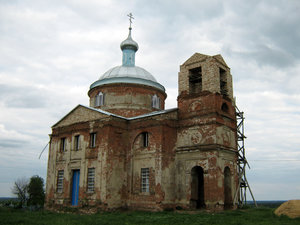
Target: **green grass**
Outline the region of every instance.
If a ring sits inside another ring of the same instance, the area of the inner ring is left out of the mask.
[[[284,216],[278,217],[273,214],[274,208],[262,207],[264,208],[253,208],[215,213],[198,212],[194,213],[185,211],[175,212],[106,212],[89,215],[83,215],[71,213],[57,213],[45,211],[29,212],[31,211],[20,210],[5,208],[0,208],[0,224],[6,225],[10,224],[27,225],[84,225],[109,224],[113,224],[120,225],[124,224],[135,225],[160,224],[165,225],[169,224],[173,225],[180,224],[186,224],[190,225],[194,224],[201,225],[207,224],[211,225],[215,224],[230,225],[245,225],[249,224],[262,225],[273,225],[300,224],[300,218],[292,219]]]

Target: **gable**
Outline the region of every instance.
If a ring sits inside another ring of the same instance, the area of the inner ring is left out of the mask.
[[[108,117],[110,116],[106,114],[101,112],[100,110],[94,109],[80,105],[79,105],[76,107],[71,111],[55,124],[52,127],[52,128],[65,126],[77,123],[90,121]]]
[[[228,68],[230,68],[228,66],[221,55],[219,54],[212,57],[222,64]]]
[[[199,62],[204,61],[209,57],[210,57],[210,56],[198,53],[196,53],[190,57],[187,61],[185,61],[183,65],[188,65]]]
[[[205,54],[196,53],[190,57],[187,61],[185,61],[183,65],[189,65],[203,61],[204,61],[208,58],[211,57],[226,67],[229,68],[222,56],[220,54],[212,56],[205,55]]]

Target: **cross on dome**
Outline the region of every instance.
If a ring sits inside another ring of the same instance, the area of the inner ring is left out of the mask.
[[[133,15],[131,14],[133,13],[129,13],[127,16],[129,17],[130,27],[129,27],[131,30],[132,19],[134,19]]]
[[[133,17],[132,13],[130,13],[127,15],[129,18],[130,25],[129,29],[129,33],[127,39],[122,42],[120,46],[123,53],[122,61],[122,65],[124,66],[128,66],[130,67],[135,66],[135,53],[138,49],[138,44],[132,39],[131,34],[132,27],[131,26]]]

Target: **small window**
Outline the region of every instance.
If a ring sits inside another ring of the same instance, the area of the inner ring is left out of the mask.
[[[60,170],[58,171],[57,180],[57,191],[58,193],[62,193],[63,191],[63,186],[64,174],[64,170]]]
[[[95,168],[88,168],[87,184],[87,191],[90,192],[94,192],[95,176]]]
[[[80,135],[76,135],[74,141],[74,150],[77,151],[80,149]]]
[[[149,192],[149,168],[141,168],[141,192]]]
[[[104,105],[104,94],[101,92],[99,92],[97,96],[96,94],[95,101],[95,106],[98,107],[96,106],[100,106]]]
[[[152,96],[152,107],[158,109],[160,109],[160,99],[156,94]]]
[[[142,135],[143,147],[148,147],[149,143],[149,137],[148,132],[143,132]]]
[[[96,141],[97,133],[93,132],[95,133],[91,133],[90,136],[90,147],[92,148],[96,147]]]
[[[64,137],[65,138],[61,138],[60,143],[60,150],[61,152],[65,152],[66,150],[66,138]]]
[[[225,103],[223,103],[221,107],[221,110],[227,113],[228,113],[229,109],[227,104]]]

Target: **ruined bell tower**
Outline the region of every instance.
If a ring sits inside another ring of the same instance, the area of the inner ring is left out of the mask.
[[[196,53],[180,66],[179,78],[178,113],[179,123],[178,127],[176,157],[175,161],[177,173],[176,179],[177,193],[177,199],[179,204],[193,208],[233,208],[233,198],[238,184],[237,165],[237,144],[235,110],[233,97],[232,78],[230,70],[221,55],[210,56]]]

